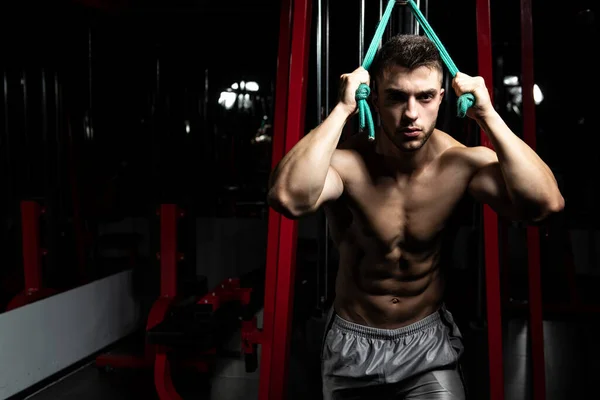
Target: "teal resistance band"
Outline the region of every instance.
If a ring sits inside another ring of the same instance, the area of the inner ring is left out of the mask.
[[[362,65],[364,69],[368,70],[373,60],[394,7],[397,2],[410,5],[413,13],[423,28],[426,35],[437,47],[442,59],[448,68],[453,78],[457,75],[458,69],[448,54],[446,50],[416,5],[413,0],[401,1],[393,0],[389,0],[385,11],[379,23]],[[364,83],[359,86],[356,92],[356,98],[358,106],[360,128],[364,129],[366,124],[368,127],[370,140],[374,140],[374,125],[370,109],[366,101],[370,93],[370,89],[368,85]],[[466,115],[466,111],[474,104],[475,99],[472,93],[465,93],[458,98],[457,103],[457,114],[461,119]]]

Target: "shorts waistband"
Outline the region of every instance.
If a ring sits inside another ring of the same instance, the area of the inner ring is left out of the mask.
[[[376,328],[353,323],[342,318],[338,315],[334,314],[334,320],[332,325],[340,328],[345,331],[360,335],[361,336],[372,339],[396,339],[413,334],[428,328],[442,321],[441,312],[443,312],[444,308],[440,308],[439,310],[416,322],[400,328],[394,329],[388,329]]]

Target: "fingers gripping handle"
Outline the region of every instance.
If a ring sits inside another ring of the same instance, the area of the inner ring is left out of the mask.
[[[359,116],[360,129],[363,130],[367,125],[369,132],[369,140],[371,141],[375,140],[374,125],[370,109],[367,102],[367,99],[370,93],[369,85],[365,84],[361,84],[357,90],[355,97],[357,101]],[[368,70],[372,62],[393,10],[396,0],[388,0],[388,4],[382,17],[378,24],[370,45],[363,61],[363,68]]]
[[[457,103],[457,113],[458,117],[462,118],[465,117],[467,110],[474,105],[475,101],[475,96],[471,93],[465,93],[458,98]]]
[[[368,85],[363,83],[357,88],[355,99],[356,97],[359,113],[359,125],[361,130],[365,129],[365,124],[368,128],[369,134],[369,140],[374,140],[374,125],[371,112],[369,106],[367,102],[368,97],[370,94],[370,89]]]
[[[440,52],[442,58],[454,78],[458,70],[453,61],[418,7],[413,0],[389,0],[385,11],[377,27],[376,31],[363,62],[363,67],[368,70],[373,60],[378,45],[381,40],[395,4],[410,6],[416,18],[421,25],[425,33],[434,43]],[[356,91],[356,97],[359,114],[360,129],[363,130],[367,126],[369,133],[369,140],[374,140],[374,125],[370,109],[366,100],[370,92],[368,85],[362,83]],[[467,110],[474,105],[475,101],[474,95],[470,93],[465,93],[458,98],[457,103],[457,111],[458,117],[463,118],[466,114]]]
[[[442,59],[453,77],[457,75],[458,69],[441,42],[426,19],[425,18],[418,7],[413,0],[407,0],[406,3],[410,6],[415,17],[421,25],[425,34],[437,47]],[[458,98],[457,103],[457,111],[458,117],[462,118],[465,117],[467,111],[475,102],[475,98],[473,94],[469,93],[465,93]]]

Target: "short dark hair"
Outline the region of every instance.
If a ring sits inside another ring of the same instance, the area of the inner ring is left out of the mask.
[[[435,44],[426,36],[413,34],[400,34],[393,37],[384,43],[380,50],[377,52],[369,69],[372,78],[377,79],[382,76],[384,70],[391,66],[396,65],[410,69],[414,69],[423,66],[438,70],[443,77],[443,66],[441,56]]]

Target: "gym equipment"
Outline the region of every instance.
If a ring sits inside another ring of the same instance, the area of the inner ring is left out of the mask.
[[[458,70],[454,63],[431,27],[413,0],[389,0],[383,16],[378,25],[362,65],[364,69],[368,70],[374,58],[393,9],[396,4],[403,5],[409,5],[413,13],[421,25],[425,33],[437,47],[440,53],[442,59],[453,77],[457,74]],[[370,89],[368,85],[363,83],[359,87],[356,92],[356,98],[358,103],[359,115],[359,121],[361,130],[367,126],[369,131],[369,140],[375,140],[374,125],[371,112],[366,100],[370,94]],[[459,97],[457,101],[457,106],[458,116],[462,118],[466,115],[466,111],[474,104],[474,96],[468,92]]]
[[[504,380],[501,301],[500,281],[498,222],[498,216],[490,206],[484,204],[482,208],[483,230],[483,237],[485,280],[486,310],[488,346],[489,384],[490,400],[497,400],[504,399]],[[491,35],[491,18],[489,1],[483,0],[476,0],[476,7],[477,45],[478,61],[478,74],[484,78],[490,92],[490,97],[493,102],[493,79]],[[485,132],[480,131],[480,141],[482,145],[494,149]]]
[[[289,354],[289,330],[293,300],[293,283],[295,271],[295,260],[297,223],[270,210],[269,221],[263,331],[260,340],[262,348],[260,371],[259,400],[284,399],[287,379],[287,366]],[[284,0],[281,8],[280,35],[276,89],[276,101],[273,150],[273,167],[282,157],[283,153],[295,145],[303,129],[305,85],[306,81],[307,38],[311,21],[311,0],[300,0],[293,2]],[[490,384],[490,400],[504,399],[504,389],[502,355],[502,337],[499,277],[498,222],[496,213],[488,206],[483,206],[483,213],[486,287]],[[479,75],[484,78],[491,91],[493,82],[491,45],[490,6],[488,0],[476,0],[478,61]],[[481,132],[480,137],[482,145],[493,148],[485,133]]]
[[[256,321],[249,306],[252,289],[240,287],[240,279],[227,278],[213,290],[208,292],[205,284],[200,283],[196,286],[200,288],[189,296],[182,294],[178,284],[178,264],[185,256],[177,251],[177,220],[185,215],[175,204],[162,204],[158,213],[160,217],[160,253],[156,255],[160,261],[160,295],[154,302],[148,316],[145,328],[145,341],[142,355],[110,353],[101,355],[96,358],[96,366],[102,368],[115,368],[154,369],[154,381],[156,390],[161,400],[177,400],[181,399],[173,383],[170,366],[193,368],[199,372],[210,372],[218,349],[224,338],[237,328],[242,328],[242,344],[247,371],[251,372],[257,368],[256,346],[253,341],[257,334]]]
[[[285,218],[270,208],[268,226],[267,261],[265,276],[263,327],[260,335],[255,335],[261,346],[259,393],[259,400],[279,400],[286,397],[289,348],[291,333],[291,313],[293,305],[295,272],[297,227],[297,221]],[[275,102],[274,134],[272,156],[272,167],[298,142],[304,131],[306,100],[306,87],[308,79],[308,64],[312,7],[312,0],[283,0],[281,5],[280,24]]]
[[[44,286],[43,277],[43,256],[47,255],[47,250],[41,247],[40,224],[40,218],[46,212],[37,201],[26,200],[20,202],[21,216],[23,260],[24,284],[24,289],[13,298],[6,307],[6,312],[48,297],[58,293],[58,291]]]
[[[160,217],[160,251],[157,255],[160,260],[160,293],[159,298],[155,300],[149,314],[146,326],[147,331],[162,320],[173,303],[177,300],[177,263],[183,255],[178,254],[176,246],[177,236],[177,220],[182,214],[175,204],[162,204],[157,213]],[[146,342],[142,356],[123,354],[102,354],[96,358],[96,366],[106,368],[149,368],[154,366],[155,350],[150,344]]]
[[[256,348],[252,341],[256,325],[255,317],[250,317],[246,311],[251,297],[252,288],[241,288],[239,279],[227,278],[210,293],[206,294],[196,302],[188,305],[171,307],[161,320],[147,330],[148,343],[155,346],[154,375],[155,386],[160,399],[177,400],[182,399],[173,383],[171,373],[171,365],[194,368],[199,372],[209,373],[212,369],[218,349],[228,335],[241,325],[239,320],[243,320],[242,335],[242,343],[247,373],[256,370],[258,362]]]

